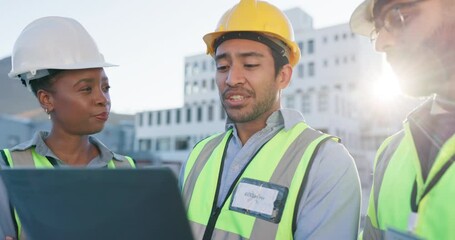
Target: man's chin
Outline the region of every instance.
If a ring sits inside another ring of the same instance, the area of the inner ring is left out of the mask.
[[[414,77],[416,78],[410,79],[406,79],[402,77],[399,77],[399,83],[401,91],[404,95],[412,97],[419,98],[426,97],[438,92],[437,88],[439,87],[434,81],[433,83],[431,79],[425,79]]]

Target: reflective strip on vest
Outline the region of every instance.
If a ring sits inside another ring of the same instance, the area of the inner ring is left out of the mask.
[[[5,155],[7,156],[7,160],[11,168],[54,168],[47,158],[35,152],[35,148],[30,148],[23,151],[9,151],[8,149],[4,149]],[[131,157],[124,156],[125,160],[121,161],[113,160],[108,161],[108,169],[123,168],[135,168],[134,162]],[[15,218],[18,228],[18,240],[26,240],[27,238],[21,226],[16,210],[14,210]]]
[[[211,154],[211,149],[215,149],[215,147],[219,145],[223,138],[228,137],[232,130],[229,130],[226,135],[221,134],[206,139],[198,144],[193,150],[186,165],[190,164],[194,166],[191,168],[185,168],[184,182],[183,183],[184,189],[183,187],[184,204],[187,210],[189,207],[189,203],[192,196],[195,184],[198,177],[198,173],[200,173],[204,167],[206,163],[209,158],[209,154]],[[195,162],[190,162],[193,158]],[[188,169],[190,169],[188,173],[187,172]]]
[[[250,178],[287,187],[289,191],[281,220],[279,224],[269,222],[244,214],[229,210],[232,194],[228,198],[220,213],[211,239],[268,239],[272,236],[277,239],[293,239],[292,223],[299,191],[309,161],[313,155],[318,144],[324,140],[331,137],[309,128],[306,124],[301,123],[288,131],[282,130],[266,143],[253,159],[242,174],[242,178]],[[229,137],[233,133],[229,130],[226,134],[222,134],[202,142],[195,147],[186,165],[183,191],[190,221],[196,239],[201,239],[204,234],[210,215],[216,190],[221,161],[224,151],[227,146]]]

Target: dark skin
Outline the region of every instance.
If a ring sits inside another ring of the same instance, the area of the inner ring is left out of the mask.
[[[105,122],[107,121],[111,105],[109,93],[109,81],[102,67],[92,69],[68,70],[60,72],[51,79],[52,84],[50,89],[39,89],[36,94],[38,100],[43,109],[47,111],[51,118],[52,124],[52,128],[49,135],[45,140],[46,144],[58,158],[68,165],[75,166],[86,166],[89,162],[100,154],[99,149],[89,141],[89,135],[100,132],[104,127]],[[7,236],[4,240],[14,240],[13,237]]]
[[[45,140],[46,145],[52,150],[57,157],[69,165],[78,166],[82,166],[86,165],[94,158],[99,155],[99,151],[94,145],[89,142],[89,135],[100,132],[103,128],[108,116],[110,109],[109,82],[102,68],[91,69],[73,70],[64,71],[56,75],[53,80],[52,89],[48,91],[42,89],[37,91],[37,97],[41,106],[49,112],[52,122],[52,128],[49,135]]]

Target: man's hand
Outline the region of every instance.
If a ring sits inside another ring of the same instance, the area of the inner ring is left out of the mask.
[[[14,240],[14,238],[9,236],[7,236],[6,235],[5,240]]]

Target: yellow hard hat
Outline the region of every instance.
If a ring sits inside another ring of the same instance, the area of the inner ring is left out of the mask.
[[[218,23],[215,31],[207,34],[203,38],[207,46],[207,54],[214,56],[216,50],[214,47],[214,43],[216,39],[225,34],[231,32],[256,32],[282,41],[289,49],[289,62],[293,67],[299,62],[300,56],[300,50],[294,39],[294,32],[290,21],[282,11],[276,7],[264,1],[256,0],[240,0],[240,2],[230,9],[223,15]]]

